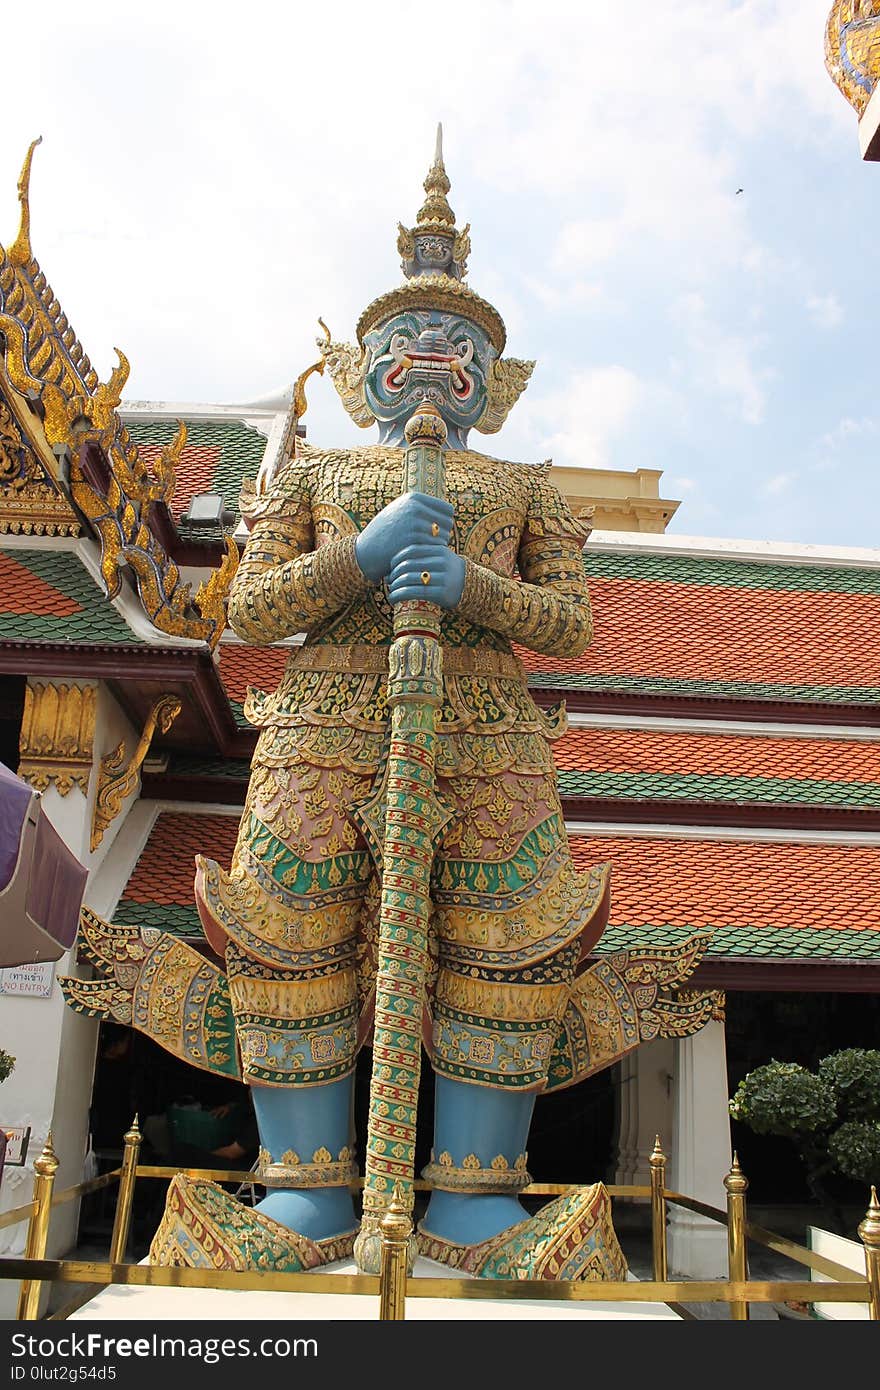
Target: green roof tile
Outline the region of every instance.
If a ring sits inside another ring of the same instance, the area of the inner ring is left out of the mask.
[[[10,549],[0,551],[4,564],[4,582],[0,600],[0,640],[25,639],[35,641],[68,642],[74,644],[118,643],[133,644],[143,641],[127,624],[73,551]],[[33,588],[45,594],[44,584],[59,595],[58,613],[44,611],[52,605],[44,600],[38,605],[44,612],[19,611],[28,607],[29,575],[34,577]]]
[[[219,492],[227,508],[238,515],[238,499],[243,476],[254,477],[263,458],[267,441],[266,437],[254,428],[238,420],[220,421],[188,420],[184,419],[187,429],[187,443],[178,469],[177,486],[172,505],[173,512],[178,517],[187,508],[192,495],[203,492]],[[138,446],[164,447],[174,439],[176,425],[174,421],[136,421],[127,421],[128,432]]]
[[[751,956],[783,960],[802,959],[820,960],[834,958],[880,961],[880,932],[839,929],[751,929],[746,925],[724,925],[714,929],[707,956],[747,958]],[[676,945],[705,928],[680,927],[661,924],[646,926],[615,925],[607,928],[595,950],[600,955],[649,943],[655,945]]]
[[[831,592],[880,596],[880,568],[854,568],[807,564],[786,564],[720,559],[704,556],[685,556],[662,554],[626,554],[591,550],[588,544],[584,554],[584,564],[588,576],[598,578],[800,592]]]
[[[177,936],[203,939],[204,935],[197,910],[194,904],[191,908],[176,904],[146,904],[123,900],[117,906],[113,914],[113,921],[146,927],[153,927]]]
[[[558,776],[561,795],[569,797],[598,797],[636,799],[690,800],[750,804],[842,805],[856,809],[880,807],[880,783],[841,783],[818,779],[743,777],[649,773],[596,773],[560,770]]]
[[[880,704],[880,689],[876,686],[803,685],[735,680],[697,680],[674,677],[654,677],[541,671],[528,673],[528,685],[535,689],[545,688],[578,691],[620,691],[669,695],[739,697],[760,700],[806,701],[815,702]]]

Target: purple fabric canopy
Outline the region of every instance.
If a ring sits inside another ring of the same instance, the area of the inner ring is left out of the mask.
[[[30,787],[0,762],[0,893],[7,889],[15,871],[20,852],[23,833],[29,808],[36,795]]]
[[[75,940],[88,871],[66,846],[41,807],[39,794],[0,762],[0,967],[58,960]]]

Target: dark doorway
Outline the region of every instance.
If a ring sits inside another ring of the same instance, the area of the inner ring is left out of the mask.
[[[0,679],[0,761],[13,772],[17,772],[20,760],[19,747],[24,706],[26,679],[25,675],[2,675]]]

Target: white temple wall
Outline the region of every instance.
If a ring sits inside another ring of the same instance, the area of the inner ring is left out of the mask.
[[[17,1057],[14,1072],[0,1087],[0,1118],[5,1126],[31,1126],[31,1135],[25,1167],[5,1167],[0,1188],[0,1213],[31,1200],[34,1176],[33,1166],[51,1130],[59,1164],[56,1191],[81,1181],[88,1142],[88,1124],[99,1022],[74,1014],[65,1004],[56,976],[79,973],[74,948],[47,970],[53,976],[49,998],[0,995],[0,1045]],[[69,848],[91,870],[84,901],[101,910],[93,898],[93,884],[107,876],[98,872],[113,855],[114,844],[124,828],[138,793],[129,796],[94,854],[90,850],[91,823],[101,757],[125,739],[127,753],[133,752],[139,736],[103,684],[98,691],[92,771],[86,795],[76,785],[63,797],[52,782],[42,794],[42,807]],[[76,1239],[80,1204],[75,1200],[54,1210],[47,1253],[53,1257],[67,1252]],[[117,899],[146,837],[128,835],[122,845],[127,864],[116,867],[115,878],[119,883]],[[0,1254],[23,1254],[26,1232],[26,1222],[0,1231]],[[18,1284],[0,1280],[0,1318],[14,1318],[18,1297]]]

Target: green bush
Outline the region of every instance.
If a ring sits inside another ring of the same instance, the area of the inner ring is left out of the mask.
[[[0,1082],[4,1081],[11,1073],[14,1069],[16,1058],[0,1049]]]
[[[818,1067],[818,1075],[837,1095],[840,1110],[852,1119],[880,1120],[880,1052],[857,1048],[852,1048],[836,1052],[821,1060]]]
[[[834,1123],[837,1113],[835,1093],[826,1081],[797,1063],[783,1063],[775,1060],[751,1072],[741,1081],[729,1106],[731,1116],[744,1123],[756,1133],[795,1138],[828,1128]]]
[[[836,1169],[845,1176],[863,1182],[867,1185],[880,1184],[880,1123],[861,1120],[851,1120],[843,1123],[830,1135],[828,1145],[829,1155]]]
[[[799,1064],[773,1061],[752,1071],[741,1081],[729,1105],[731,1116],[757,1133],[790,1138],[803,1163],[808,1187],[818,1202],[831,1209],[839,1229],[844,1230],[842,1209],[825,1182],[832,1173],[869,1185],[880,1184],[880,1051],[853,1048],[840,1050],[820,1060],[816,1073]]]

